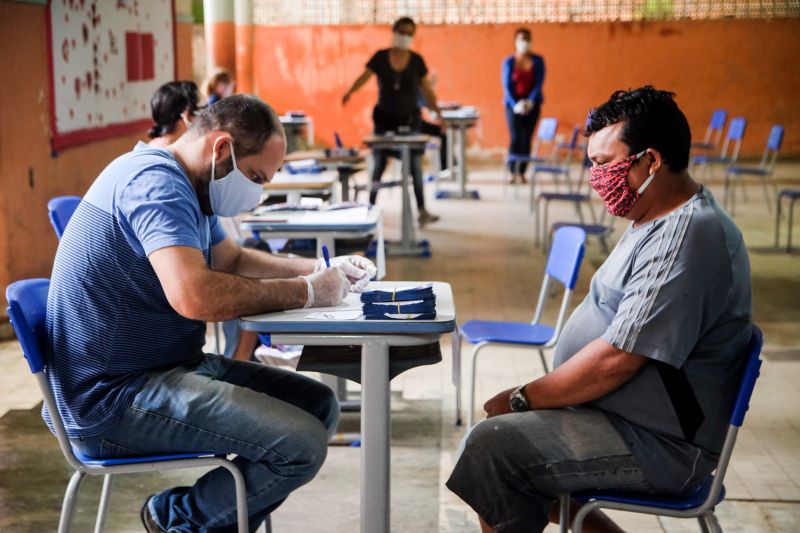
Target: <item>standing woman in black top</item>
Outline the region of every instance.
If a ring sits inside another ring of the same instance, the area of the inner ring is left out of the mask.
[[[380,50],[374,54],[367,64],[365,70],[343,97],[342,102],[345,106],[352,94],[363,86],[374,74],[377,78],[379,89],[379,99],[373,111],[374,134],[383,134],[390,131],[398,133],[405,129],[411,132],[418,132],[421,124],[421,114],[418,102],[418,95],[421,91],[431,110],[441,114],[436,99],[427,76],[428,70],[422,57],[409,49],[417,26],[410,17],[402,17],[393,24],[393,38],[391,48]],[[411,171],[419,216],[420,226],[440,219],[426,210],[423,189],[421,152],[412,153]],[[372,176],[373,185],[379,182],[384,171],[391,152],[384,150],[373,150],[374,166]],[[377,191],[373,190],[370,196],[371,203],[375,203]]]

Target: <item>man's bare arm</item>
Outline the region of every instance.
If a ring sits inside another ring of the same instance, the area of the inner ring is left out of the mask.
[[[587,345],[565,363],[550,373],[526,385],[523,391],[532,409],[553,409],[579,405],[599,398],[611,392],[635,376],[648,361],[646,357],[619,350],[602,339],[596,339]],[[485,403],[484,407],[489,417],[497,416],[511,412],[509,396],[513,388],[497,394]]]
[[[157,250],[148,256],[170,304],[178,313],[187,318],[204,321],[224,321],[246,315],[278,310],[303,307],[306,303],[308,295],[307,282],[301,278],[281,279],[253,279],[233,274],[209,270],[199,249],[183,246],[171,246]]]
[[[215,271],[229,273],[252,278],[271,279],[288,278],[309,274],[314,271],[315,259],[301,258],[287,258],[278,256],[258,250],[243,248],[229,237],[212,247],[213,266]]]
[[[587,345],[571,358],[552,372],[526,385],[523,391],[534,409],[551,409],[577,405],[597,399],[611,392],[635,376],[648,361],[646,357],[620,350],[601,339],[596,339]]]

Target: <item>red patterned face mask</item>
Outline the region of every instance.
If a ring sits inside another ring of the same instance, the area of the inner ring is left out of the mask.
[[[638,190],[631,188],[628,181],[628,175],[633,164],[647,152],[643,151],[617,162],[591,168],[590,173],[590,183],[604,202],[609,213],[615,216],[623,217],[628,213],[655,176],[655,174],[649,176]]]

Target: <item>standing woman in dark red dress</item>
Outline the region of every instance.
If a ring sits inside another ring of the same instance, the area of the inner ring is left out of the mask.
[[[524,27],[515,31],[515,53],[507,57],[502,64],[502,81],[506,116],[511,138],[509,154],[527,156],[531,150],[531,142],[540,113],[540,109],[543,98],[542,87],[545,75],[544,59],[531,51],[532,32]],[[512,175],[511,182],[526,182],[524,175],[528,164],[524,162],[517,164],[509,162],[509,169]]]

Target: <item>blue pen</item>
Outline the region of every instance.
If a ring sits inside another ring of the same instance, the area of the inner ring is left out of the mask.
[[[330,268],[330,257],[328,248],[324,243],[322,246],[322,253],[326,266],[326,268]]]

